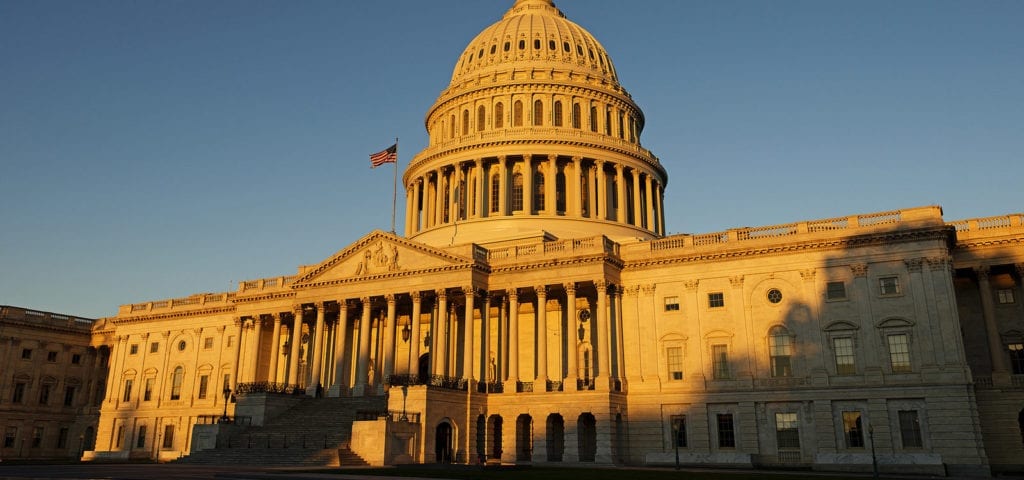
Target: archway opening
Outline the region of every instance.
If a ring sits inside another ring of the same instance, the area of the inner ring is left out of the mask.
[[[526,414],[522,414],[517,418],[516,427],[516,450],[517,454],[516,461],[528,462],[532,461],[532,418]]]
[[[547,419],[547,461],[552,462],[559,462],[563,461],[564,449],[564,418],[559,414],[550,414]]]
[[[501,416],[497,415],[491,415],[488,426],[489,430],[490,443],[489,448],[490,454],[490,458],[500,460],[503,452],[502,447],[502,430],[503,420]]]
[[[451,424],[445,421],[437,425],[435,432],[435,457],[437,463],[453,463],[454,459],[454,443],[453,430]]]
[[[580,462],[595,462],[596,458],[596,447],[597,443],[596,436],[596,418],[590,413],[584,413],[579,416],[577,428],[578,430],[578,450]]]

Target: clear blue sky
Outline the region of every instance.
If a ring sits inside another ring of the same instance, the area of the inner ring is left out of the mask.
[[[294,274],[297,265],[316,263],[374,229],[390,229],[392,170],[368,168],[367,155],[399,138],[402,166],[426,143],[423,115],[449,80],[455,60],[472,37],[506,12],[513,0],[236,1],[178,0],[0,0],[0,303],[86,316],[112,316],[120,304],[236,289],[238,280]],[[1018,0],[954,1],[557,0],[568,17],[593,33],[608,50],[623,83],[647,115],[643,140],[670,172],[665,205],[669,232],[707,232],[932,204],[943,205],[947,220],[1024,212],[1024,2]]]

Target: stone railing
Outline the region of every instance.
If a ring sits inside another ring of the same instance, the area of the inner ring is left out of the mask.
[[[298,385],[270,382],[252,382],[248,383],[239,383],[236,388],[236,393],[241,394],[266,393],[294,395],[301,395],[305,394],[305,390]]]
[[[244,293],[248,294],[255,291],[274,290],[278,290],[294,282],[297,276],[280,276],[244,281],[239,283],[238,293]]]
[[[961,240],[1013,233],[1024,233],[1024,213],[1018,213],[1001,216],[966,219],[947,222],[947,224],[954,227],[956,231],[957,239]]]
[[[2,311],[0,317],[26,323],[42,325],[56,326],[88,332],[97,320],[76,317],[67,315],[8,306],[1,306]]]
[[[185,297],[130,304],[121,306],[119,312],[130,314],[141,313],[187,307],[192,308],[199,306],[203,306],[229,303],[232,298],[236,297],[234,293],[202,293]]]
[[[921,207],[917,208],[874,213],[777,225],[731,229],[726,231],[692,235],[679,235],[647,242],[651,251],[655,251],[736,243],[771,238],[779,238],[801,234],[849,230],[897,224],[911,220],[928,219],[941,220],[941,213],[937,207]]]
[[[391,422],[399,422],[420,423],[420,418],[421,414],[418,412],[407,412],[391,410],[383,411],[361,411],[356,411],[356,421],[374,421],[383,418]]]
[[[549,258],[563,258],[567,255],[596,254],[603,253],[613,255],[618,255],[618,244],[603,236],[594,237],[522,244],[488,250],[486,259],[490,264],[511,263],[526,260]]]

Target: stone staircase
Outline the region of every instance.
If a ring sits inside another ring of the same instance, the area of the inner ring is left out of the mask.
[[[270,420],[262,427],[252,426],[224,438],[218,438],[217,448],[201,451],[179,459],[177,463],[191,464],[293,466],[367,466],[366,462],[347,448],[351,439],[352,425],[360,411],[383,411],[386,407],[385,396],[371,397],[305,398],[299,404]]]

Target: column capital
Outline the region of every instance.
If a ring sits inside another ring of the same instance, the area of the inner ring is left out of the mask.
[[[738,288],[743,286],[744,280],[744,276],[742,275],[736,275],[738,276],[733,276],[729,278],[729,280],[731,284],[734,288]]]
[[[624,170],[624,166],[620,163],[617,162],[613,164],[615,171],[616,169],[617,174],[621,174]]]
[[[864,263],[857,263],[855,264],[850,264],[849,266],[855,278],[862,278],[866,277],[868,268],[868,264]]]
[[[575,294],[576,290],[576,286],[575,282],[569,282],[563,284],[563,287],[566,292]]]
[[[809,268],[807,269],[803,269],[799,271],[801,278],[805,281],[813,281],[816,276],[816,268]]]
[[[913,273],[917,273],[921,272],[924,258],[913,258],[905,259],[904,262],[908,271]]]
[[[390,294],[385,294],[384,297],[386,301],[389,305],[396,303],[396,295],[394,294],[388,293]]]
[[[635,297],[639,295],[641,288],[640,286],[628,286],[630,287],[625,287],[625,289],[624,294],[633,297]]]
[[[652,296],[654,295],[656,286],[653,284],[647,284],[639,286],[641,289],[646,296]]]
[[[420,301],[421,299],[421,292],[419,291],[410,291],[409,294],[413,301]]]
[[[460,287],[461,292],[465,295],[468,296],[476,296],[476,288],[472,285],[467,285]]]
[[[360,297],[360,301],[364,307],[369,307],[371,302],[370,301],[370,297],[368,296],[363,296],[365,297]]]
[[[556,154],[550,154],[548,155],[547,156],[548,160],[553,162],[557,161],[558,155]]]
[[[445,289],[439,289],[435,291],[435,294],[439,300],[446,300],[447,294],[447,290]]]
[[[972,267],[973,270],[977,275],[980,281],[983,277],[987,282],[991,270],[991,266],[983,264],[981,265],[977,265]]]
[[[572,161],[578,163],[582,161],[583,159],[583,157],[579,155],[575,155],[571,157]]]
[[[606,280],[594,280],[593,282],[596,289],[599,295],[607,293],[608,283]]]
[[[507,289],[506,291],[506,295],[509,299],[514,300],[518,300],[518,290],[517,288],[513,288],[511,289]]]
[[[1024,263],[1016,263],[1018,264],[1014,264],[1014,266],[1016,270],[1021,277],[1024,277]]]
[[[545,285],[538,285],[533,287],[535,291],[535,292],[538,296],[542,295],[546,296],[547,295],[548,287]]]
[[[684,281],[684,288],[688,291],[696,291],[699,286],[699,279],[696,279],[692,280],[688,280]]]

